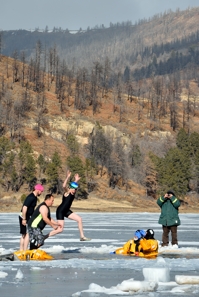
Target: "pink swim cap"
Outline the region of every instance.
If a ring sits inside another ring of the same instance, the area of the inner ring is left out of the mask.
[[[42,192],[44,191],[44,187],[40,184],[36,184],[34,188],[36,190],[38,190]]]

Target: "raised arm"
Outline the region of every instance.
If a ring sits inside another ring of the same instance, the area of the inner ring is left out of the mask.
[[[68,170],[67,172],[66,179],[65,179],[63,184],[63,188],[66,188],[67,183],[71,175],[71,172]]]
[[[74,176],[74,180],[77,184],[80,179],[81,178],[77,172]]]

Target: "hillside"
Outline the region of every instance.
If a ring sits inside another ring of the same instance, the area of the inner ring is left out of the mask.
[[[109,96],[102,98],[98,112],[93,114],[93,108],[88,106],[84,111],[75,108],[74,103],[75,83],[72,87],[72,96],[70,96],[70,107],[63,101],[61,110],[59,101],[54,91],[56,83],[52,82],[51,91],[45,90],[45,117],[49,118],[45,125],[40,127],[41,133],[38,138],[38,115],[40,108],[38,101],[38,94],[30,88],[26,100],[31,97],[30,108],[23,119],[21,118],[20,127],[16,128],[17,135],[21,135],[30,142],[34,150],[34,155],[36,159],[42,153],[50,160],[54,151],[59,153],[63,162],[63,166],[59,176],[63,180],[65,175],[66,157],[71,154],[66,144],[67,134],[74,134],[81,148],[81,152],[83,160],[85,159],[89,138],[96,126],[100,124],[108,137],[111,137],[113,144],[118,138],[121,142],[123,147],[129,150],[132,139],[138,143],[141,147],[143,152],[151,150],[158,154],[161,153],[175,141],[176,133],[170,125],[170,114],[164,116],[162,120],[158,122],[155,130],[151,119],[148,115],[148,110],[146,102],[140,110],[140,102],[136,96],[131,101],[127,99],[127,95],[123,94],[123,103],[126,109],[121,118],[119,105],[114,103],[111,95],[112,91],[109,91]],[[141,203],[146,204],[151,211],[157,211],[157,207],[154,199],[146,194],[146,188],[136,181],[142,173],[138,167],[131,179],[128,180],[128,189],[126,192],[126,186],[119,183],[113,188],[109,186],[109,177],[107,169],[105,167],[102,174],[95,175],[92,182],[95,183],[95,190],[89,193],[90,200],[83,202],[77,201],[75,206],[76,210],[105,211],[105,209],[112,211],[142,211]],[[1,118],[2,119],[1,126],[3,126],[6,114],[11,112],[13,118],[12,110],[17,102],[23,102],[25,105],[24,96],[25,89],[21,85],[21,80],[13,82],[13,67],[15,60],[5,57],[1,57],[0,66],[1,84],[1,92],[2,96],[1,104],[4,108]],[[15,211],[19,204],[21,194],[29,192],[27,184],[23,186],[19,193],[11,192],[7,192],[2,187],[1,194],[3,204],[2,211],[9,210]],[[187,97],[185,88],[181,95],[181,101],[178,102],[178,117],[181,127],[183,123],[183,111],[184,101]],[[184,211],[194,211],[193,205],[197,210],[198,201],[197,197],[192,197],[193,202],[189,197],[185,198]],[[191,116],[190,125],[192,131],[199,132],[199,116],[196,106],[194,116]],[[9,139],[11,136],[12,128],[12,123],[4,127],[4,133]],[[197,86],[193,81],[191,85],[193,89],[197,90]],[[102,199],[106,202],[98,202],[94,199]],[[199,98],[196,95],[195,99],[197,106]],[[19,63],[19,70],[24,65]],[[140,167],[142,172],[145,167]],[[11,202],[8,196],[9,194],[11,198]]]
[[[144,198],[139,195],[132,195],[131,201],[124,200],[122,201],[114,201],[113,199],[109,199],[99,198],[99,196],[91,193],[88,199],[78,200],[74,200],[72,207],[73,212],[124,212],[128,213],[129,212],[156,212],[160,213],[160,209],[153,198],[148,197]],[[21,206],[20,195],[22,194],[19,193],[13,197],[12,195],[8,196],[7,195],[0,199],[0,213],[8,213],[12,212],[15,213],[19,213]],[[180,213],[198,213],[199,209],[199,202],[197,197],[191,196],[193,197],[186,197],[182,202],[180,208]],[[61,203],[61,199],[60,195],[55,196],[55,201],[51,209],[52,212],[55,212],[57,207]],[[42,200],[43,196],[39,199]],[[147,204],[147,209],[145,208]]]
[[[8,139],[16,146],[6,154],[4,145],[0,150],[0,187],[1,191],[0,202],[2,209],[15,211],[15,206],[19,204],[21,195],[28,192],[35,179],[46,182],[46,193],[49,189],[50,181],[47,181],[46,172],[42,171],[38,159],[42,155],[45,164],[51,164],[55,152],[61,157],[61,164],[56,181],[55,193],[60,195],[60,185],[64,179],[69,157],[73,160],[78,156],[77,167],[83,164],[84,170],[83,174],[84,192],[79,198],[88,196],[88,200],[78,201],[75,207],[80,210],[119,211],[142,211],[142,205],[147,205],[149,211],[157,211],[156,200],[159,187],[157,172],[149,156],[151,152],[158,158],[164,158],[169,150],[176,147],[176,138],[182,127],[188,135],[199,133],[199,54],[198,46],[199,38],[197,27],[199,8],[179,12],[168,12],[140,22],[134,25],[126,24],[82,32],[71,36],[69,32],[29,32],[21,30],[16,32],[3,32],[3,50],[8,54],[14,44],[17,48],[12,58],[0,54],[0,136]],[[182,202],[184,211],[198,209],[198,160],[192,160],[191,175],[180,181],[187,192]],[[29,141],[33,149],[30,160],[36,162],[37,174],[27,181],[25,161],[16,158],[14,163],[8,156],[11,151],[16,157],[23,139]],[[43,51],[43,42],[50,47],[55,40],[62,42],[48,52]],[[67,59],[68,65],[62,58],[64,44],[70,53]],[[75,55],[77,65],[70,63]],[[195,154],[198,150],[197,139],[194,139],[196,145]],[[27,64],[27,58],[31,55],[31,62]],[[102,56],[105,60],[104,64],[100,64]],[[118,69],[125,69],[122,75]],[[175,184],[178,191],[178,179]],[[81,68],[85,62],[86,68]],[[98,61],[93,63],[99,57]]]
[[[133,24],[131,22],[111,24],[109,28],[104,27],[89,29],[86,31],[79,31],[75,34],[71,34],[69,30],[58,29],[54,28],[53,32],[36,30],[32,32],[23,30],[11,31],[2,31],[1,46],[1,50],[2,54],[13,57],[15,51],[19,57],[25,52],[26,59],[30,61],[30,57],[36,55],[35,50],[38,40],[41,44],[43,55],[50,54],[50,51],[56,51],[60,58],[66,61],[69,68],[74,67],[76,68],[83,67],[90,69],[96,61],[103,65],[107,57],[110,61],[111,67],[114,73],[121,71],[123,74],[127,66],[132,71],[148,65],[153,61],[154,57],[159,62],[165,63],[171,56],[172,52],[180,54],[184,57],[189,57],[190,53],[190,49],[194,49],[198,47],[199,37],[198,29],[199,11],[199,7],[195,7],[184,11],[177,10],[176,12],[168,11],[153,17],[147,20],[140,20],[139,23]]]

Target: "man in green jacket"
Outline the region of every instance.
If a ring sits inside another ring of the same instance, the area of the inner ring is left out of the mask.
[[[177,232],[177,228],[181,223],[178,214],[178,209],[180,205],[180,200],[176,198],[174,193],[173,190],[169,190],[165,195],[158,198],[157,203],[160,207],[161,208],[161,212],[158,223],[162,225],[163,232],[162,239],[162,246],[168,246],[169,244],[169,234],[171,230],[172,244],[173,245],[178,245]]]

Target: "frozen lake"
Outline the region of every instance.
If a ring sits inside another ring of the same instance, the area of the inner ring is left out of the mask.
[[[83,217],[84,230],[85,236],[92,238],[91,242],[79,242],[79,234],[76,222],[65,219],[65,228],[64,232],[54,237],[47,239],[43,249],[54,256],[55,260],[49,261],[0,261],[0,296],[6,297],[17,296],[28,296],[32,297],[39,296],[45,297],[80,296],[84,297],[113,296],[125,296],[136,294],[136,296],[176,296],[176,294],[186,296],[199,296],[199,284],[180,285],[175,283],[175,275],[184,275],[199,276],[199,229],[198,225],[199,219],[199,214],[180,214],[181,224],[178,229],[179,250],[166,249],[157,259],[151,260],[111,254],[116,248],[123,246],[124,243],[133,237],[134,233],[137,229],[146,229],[150,228],[154,229],[156,239],[161,242],[162,228],[158,223],[159,213],[78,213]],[[118,285],[127,280],[132,279],[143,282],[144,281],[143,268],[150,268],[155,269],[159,267],[169,269],[170,280],[164,283],[158,282],[158,287],[151,291],[135,293],[118,290]],[[0,252],[19,250],[19,240],[20,236],[19,231],[18,214],[0,214]],[[44,234],[51,228],[46,227]],[[53,212],[51,217],[56,218]]]

